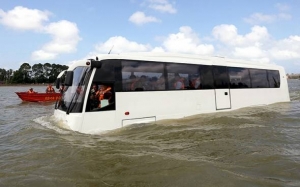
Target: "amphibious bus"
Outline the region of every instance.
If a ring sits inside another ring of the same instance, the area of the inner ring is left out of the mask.
[[[283,67],[271,64],[263,64],[241,60],[230,59],[222,57],[205,57],[196,55],[165,53],[129,53],[127,54],[105,54],[92,59],[80,61],[71,65],[65,73],[61,73],[57,79],[57,89],[62,83],[64,87],[62,96],[55,106],[54,117],[60,120],[72,130],[90,134],[120,128],[131,124],[155,122],[159,120],[182,118],[198,114],[234,110],[245,107],[264,105],[280,102],[286,102],[290,101],[286,74]],[[104,97],[99,94],[102,89]]]

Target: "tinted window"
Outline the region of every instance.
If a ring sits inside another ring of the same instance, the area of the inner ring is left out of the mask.
[[[201,84],[201,88],[204,89],[213,89],[214,87],[214,82],[212,70],[212,66],[201,65],[200,68]]]
[[[230,88],[249,88],[251,87],[250,80],[249,72],[247,68],[240,68],[232,67],[228,67],[229,78],[230,82]]]
[[[115,67],[119,64],[117,60],[103,60],[105,61],[101,61],[101,68],[97,68],[94,76],[90,90],[87,92],[89,96],[88,97],[86,108],[86,111],[89,112],[104,110],[115,110],[115,81],[116,83],[115,74]],[[105,93],[100,89],[107,90]]]
[[[268,77],[269,83],[271,88],[279,88],[280,86],[280,76],[279,71],[275,70],[268,70]]]
[[[199,70],[199,66],[198,65],[178,64],[174,64],[170,63],[166,65],[167,75],[168,82],[167,87],[170,90],[189,89],[200,89],[201,80],[200,79]]]
[[[216,89],[217,88],[221,89],[224,88],[229,88],[229,81],[228,76],[227,67],[223,66],[213,66],[214,83]]]
[[[122,61],[122,83],[123,91],[139,91],[160,90],[165,90],[165,84],[164,67],[162,63],[149,62],[139,61]]]
[[[98,68],[94,76],[93,82],[103,82],[107,81],[111,82],[114,81],[115,78],[114,77],[114,61],[110,60],[105,60],[107,61],[103,61],[102,64],[101,68]]]
[[[268,88],[269,86],[269,84],[267,78],[267,72],[266,70],[258,69],[249,69],[250,73],[251,80],[252,86],[252,88]]]

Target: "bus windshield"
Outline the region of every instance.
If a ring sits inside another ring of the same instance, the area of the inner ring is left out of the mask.
[[[68,113],[78,113],[82,112],[84,98],[85,94],[85,90],[87,86],[91,72],[89,67],[78,67],[73,70],[73,79],[72,86],[65,86],[64,91],[60,101],[58,102],[57,109],[59,109],[67,112]]]

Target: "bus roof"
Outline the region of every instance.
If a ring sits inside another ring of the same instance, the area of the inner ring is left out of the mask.
[[[282,67],[274,64],[268,63],[261,63],[252,61],[248,61],[239,59],[232,59],[224,57],[216,56],[204,56],[192,54],[169,53],[165,53],[143,52],[138,52],[136,53],[131,53],[109,54],[102,54],[97,56],[99,61],[107,59],[113,59],[136,60],[145,61],[162,62],[166,62],[194,64],[201,65],[199,64],[206,65],[218,65],[238,67],[259,68],[282,69]],[[87,66],[86,62],[90,60],[86,59],[88,60],[83,60],[77,61],[70,65],[69,70],[72,70],[78,66]]]

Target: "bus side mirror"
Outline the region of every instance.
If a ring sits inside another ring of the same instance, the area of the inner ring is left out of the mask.
[[[59,89],[60,88],[60,84],[61,80],[60,78],[57,78],[56,83],[56,88]]]
[[[65,80],[65,86],[72,86],[73,78],[73,71],[67,71],[66,77]]]

